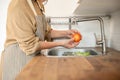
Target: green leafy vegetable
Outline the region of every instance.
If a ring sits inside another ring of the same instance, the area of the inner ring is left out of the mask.
[[[89,56],[91,54],[88,52],[75,52],[73,53],[77,56]]]
[[[89,56],[90,54],[90,52],[83,52],[77,51],[79,52],[64,52],[63,56]]]

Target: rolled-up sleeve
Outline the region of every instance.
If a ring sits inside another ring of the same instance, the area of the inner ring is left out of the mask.
[[[35,33],[36,29],[35,22],[35,18],[34,20],[32,16],[32,19],[30,14],[29,16],[29,14],[24,12],[20,12],[18,9],[18,11],[16,10],[12,16],[9,16],[9,20],[12,20],[9,22],[11,22],[10,24],[12,25],[12,29],[14,36],[20,47],[23,51],[24,53],[25,51],[26,55],[32,54],[36,52],[37,51],[39,47],[41,42],[39,37],[37,37]]]

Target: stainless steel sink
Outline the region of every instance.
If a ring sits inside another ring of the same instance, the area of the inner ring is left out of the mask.
[[[47,51],[46,56],[49,57],[72,57],[83,56],[87,57],[100,55],[103,53],[97,51],[94,49],[79,49],[73,48],[73,49],[59,48],[53,48],[55,49],[51,49]]]

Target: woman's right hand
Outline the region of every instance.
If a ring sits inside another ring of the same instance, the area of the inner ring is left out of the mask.
[[[61,41],[63,47],[68,48],[72,48],[76,47],[79,43],[80,42],[74,42],[74,38],[72,38],[67,40]]]

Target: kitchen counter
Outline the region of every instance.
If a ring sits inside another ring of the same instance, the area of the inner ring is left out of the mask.
[[[120,80],[120,52],[112,49],[108,49],[107,55],[102,56],[88,57],[64,57],[60,58],[54,57],[48,57],[39,55],[32,59],[24,68],[19,74],[16,78],[16,80]]]

